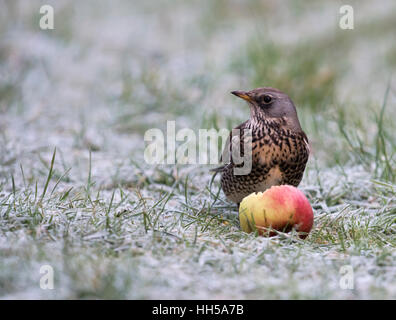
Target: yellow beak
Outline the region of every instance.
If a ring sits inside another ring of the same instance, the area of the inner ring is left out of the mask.
[[[248,94],[247,92],[243,91],[232,91],[231,93],[236,96],[241,98],[249,102],[253,101],[252,100]]]

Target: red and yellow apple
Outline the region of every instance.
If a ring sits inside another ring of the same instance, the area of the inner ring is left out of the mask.
[[[292,186],[285,185],[274,186],[264,192],[253,193],[243,199],[240,204],[239,213],[239,217],[241,229],[246,232],[252,232],[257,230],[260,235],[267,235],[272,236],[276,233],[269,231],[272,229],[284,232],[288,232],[293,229],[299,232],[300,238],[305,238],[311,230],[313,223],[313,210],[308,200],[302,191]]]

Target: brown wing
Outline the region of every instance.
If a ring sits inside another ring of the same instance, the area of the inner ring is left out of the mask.
[[[305,133],[306,132],[302,132],[303,136],[303,140],[305,144],[305,145],[308,155],[309,156],[312,150],[311,145]]]

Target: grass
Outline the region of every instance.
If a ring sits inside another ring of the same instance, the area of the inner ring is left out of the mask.
[[[38,298],[183,299],[187,298],[228,299],[394,299],[396,295],[396,187],[395,84],[391,77],[395,68],[393,58],[394,3],[384,0],[385,11],[370,1],[355,2],[356,28],[346,34],[339,30],[335,15],[338,11],[337,3],[289,5],[255,2],[243,8],[236,3],[210,2],[159,2],[157,6],[118,1],[112,6],[100,1],[95,8],[75,2],[62,2],[55,20],[57,31],[49,34],[36,29],[37,1],[19,8],[17,1],[3,4],[9,14],[2,22],[0,45],[0,298]],[[248,118],[248,108],[228,94],[231,90],[270,85],[286,91],[296,103],[301,123],[311,142],[313,151],[300,187],[311,202],[315,215],[314,229],[304,241],[292,233],[278,232],[272,239],[240,231],[236,206],[227,201],[219,186],[219,179],[211,175],[208,165],[149,165],[144,162],[144,132],[151,128],[166,129],[166,120],[175,120],[177,129],[231,128]],[[47,264],[54,268],[55,290],[40,290],[40,267]],[[354,290],[340,289],[342,266],[353,266]],[[307,31],[306,24],[318,18],[322,23]],[[304,35],[304,41],[288,35]]]

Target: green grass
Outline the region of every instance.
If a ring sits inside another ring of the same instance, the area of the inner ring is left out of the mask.
[[[188,298],[227,299],[394,299],[396,295],[396,146],[394,62],[392,58],[395,7],[392,1],[384,1],[385,12],[369,0],[353,3],[357,13],[355,30],[342,33],[335,18],[339,8],[336,2],[280,5],[255,1],[246,6],[222,1],[158,2],[156,6],[118,1],[114,7],[100,1],[96,7],[74,2],[63,4],[55,18],[56,32],[48,33],[36,30],[37,0],[21,8],[7,1],[8,17],[1,20],[0,69],[0,298],[35,298],[184,299]],[[176,120],[176,129],[231,128],[248,118],[248,108],[228,92],[262,85],[277,87],[288,93],[296,104],[302,125],[310,140],[313,150],[300,189],[307,195],[315,214],[314,228],[304,241],[293,233],[277,232],[276,236],[268,238],[240,231],[236,206],[228,202],[220,189],[219,180],[209,172],[210,165],[149,165],[144,162],[144,132],[151,128],[166,129],[166,120]],[[40,290],[40,267],[47,264],[54,268],[55,290]],[[354,273],[354,290],[340,289],[341,267],[351,265]],[[316,14],[321,23],[308,31],[305,24]],[[287,36],[304,34],[304,40]]]

